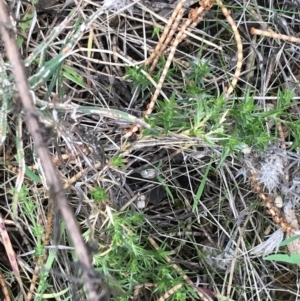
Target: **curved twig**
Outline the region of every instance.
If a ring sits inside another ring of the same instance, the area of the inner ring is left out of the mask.
[[[223,15],[225,16],[233,31],[237,46],[237,61],[235,73],[232,80],[231,84],[228,88],[226,92],[226,98],[228,98],[233,91],[238,81],[241,72],[243,57],[243,47],[241,37],[239,33],[238,29],[234,21],[230,15],[230,13],[227,9],[223,4],[221,0],[216,0],[216,3],[220,5]]]

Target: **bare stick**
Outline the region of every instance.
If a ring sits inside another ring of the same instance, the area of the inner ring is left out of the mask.
[[[49,184],[49,188],[50,198],[53,202],[54,207],[60,211],[66,222],[66,226],[74,245],[76,252],[81,264],[84,268],[82,270],[83,282],[85,283],[88,297],[89,300],[98,301],[98,294],[94,288],[91,280],[91,276],[88,273],[93,271],[92,266],[92,258],[81,235],[79,227],[74,217],[72,210],[69,205],[60,180],[44,141],[41,130],[41,124],[39,123],[37,114],[31,98],[30,89],[25,71],[24,65],[21,59],[15,37],[9,17],[8,11],[4,1],[0,0],[0,30],[12,68],[20,100],[23,106],[23,110],[25,114],[28,127],[31,134],[39,157],[44,170],[46,179]]]

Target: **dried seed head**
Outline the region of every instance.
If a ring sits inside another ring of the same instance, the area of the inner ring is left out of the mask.
[[[275,153],[268,156],[267,156],[264,163],[262,163],[259,173],[259,182],[263,184],[267,189],[269,193],[273,191],[278,186],[282,179],[284,175],[284,167],[283,160],[282,156],[279,155]]]

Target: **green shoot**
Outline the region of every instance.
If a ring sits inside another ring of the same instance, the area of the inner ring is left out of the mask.
[[[98,187],[94,190],[90,191],[90,193],[93,197],[95,202],[98,203],[102,202],[103,201],[108,199],[109,198],[105,191],[105,189],[101,187]]]
[[[113,221],[106,227],[105,231],[107,236],[110,240],[110,249],[104,246],[100,248],[99,253],[94,256],[95,265],[97,266],[97,270],[104,273],[108,279],[118,279],[119,282],[111,281],[110,285],[113,287],[113,291],[118,292],[118,297],[113,298],[113,300],[122,300],[118,298],[129,298],[132,294],[135,285],[146,282],[157,283],[155,290],[155,294],[159,296],[165,293],[167,288],[169,289],[179,283],[185,283],[181,275],[178,275],[178,272],[174,270],[171,264],[166,263],[164,256],[170,254],[163,249],[157,251],[153,250],[143,239],[142,231],[144,223],[142,214],[138,214],[128,211],[126,212],[113,214]],[[180,292],[185,295],[185,290],[179,290],[179,295],[175,294],[175,296],[181,296]],[[172,297],[172,300],[177,300],[176,297]],[[126,292],[121,289],[126,287]]]
[[[125,165],[123,161],[123,157],[121,156],[116,156],[118,157],[114,157],[110,160],[112,160],[112,166],[115,167],[124,167]]]
[[[162,31],[160,27],[156,26],[153,27],[152,38],[156,36],[158,37],[160,32]]]

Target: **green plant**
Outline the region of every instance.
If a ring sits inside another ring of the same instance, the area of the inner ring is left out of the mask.
[[[197,94],[202,91],[205,90],[205,85],[204,78],[211,77],[212,75],[212,67],[209,67],[210,63],[207,59],[207,61],[202,61],[201,58],[201,52],[200,52],[198,57],[197,62],[189,61],[190,67],[186,75],[187,85],[184,86],[184,91],[188,93],[194,94],[197,93]]]
[[[110,160],[112,161],[112,166],[117,167],[124,167],[125,165],[123,161],[123,156],[116,156],[118,157],[114,157]]]
[[[186,122],[184,121],[184,117],[181,113],[180,105],[176,102],[175,95],[172,95],[169,100],[170,101],[158,101],[158,110],[159,112],[163,112],[163,114],[160,113],[155,116],[155,122],[163,127],[164,131],[164,133],[166,133],[170,130],[177,131],[181,129],[185,126],[186,126]]]
[[[126,72],[126,78],[127,78],[133,81],[133,89],[135,89],[138,87],[140,87],[142,92],[149,88],[150,82],[147,78],[141,71],[144,67],[134,68],[136,67],[125,66]]]
[[[105,274],[107,279],[118,297],[115,296],[114,300],[121,300],[118,298],[129,298],[133,293],[135,285],[146,283],[156,283],[157,285],[154,291],[157,296],[161,295],[178,283],[185,283],[181,276],[173,269],[172,265],[166,262],[164,256],[169,254],[163,247],[157,251],[152,249],[145,240],[145,233],[143,231],[144,225],[143,214],[138,214],[128,211],[113,214],[110,222],[105,229],[105,232],[110,241],[109,248],[105,245],[100,245],[99,253],[94,256],[95,265],[97,266],[97,270]],[[190,294],[184,286],[180,291],[181,295]],[[175,295],[171,298],[175,301],[178,295]]]
[[[99,186],[95,190],[91,190],[90,193],[93,197],[95,202],[98,203],[104,200],[108,199],[108,195],[106,194],[105,189]]]
[[[35,300],[43,300],[43,296],[53,290],[52,284],[49,283],[49,272],[51,269],[55,258],[50,256],[44,266],[43,260],[46,253],[45,246],[43,242],[44,234],[44,227],[40,223],[37,218],[37,205],[30,196],[29,186],[23,185],[20,191],[20,200],[22,200],[21,206],[22,206],[21,216],[22,216],[29,221],[30,231],[36,244],[34,250],[33,258],[37,259],[37,264],[42,265],[42,269],[39,269],[38,275],[38,279],[36,293],[37,291],[37,296]]]
[[[264,257],[264,260],[269,260],[279,262],[283,262],[293,264],[300,264],[300,254],[275,254]],[[281,246],[285,246],[295,241],[296,240],[300,239],[300,235],[294,235],[294,236],[284,240],[280,245]]]
[[[153,37],[158,36],[161,31],[162,31],[160,27],[156,26],[153,26],[152,38]]]

